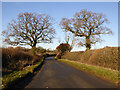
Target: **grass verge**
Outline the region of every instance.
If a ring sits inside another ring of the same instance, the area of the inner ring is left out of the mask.
[[[34,65],[29,66],[25,67],[23,70],[18,71],[14,71],[14,72],[9,74],[2,77],[2,89],[4,89],[8,88],[13,85],[17,82],[19,82],[20,79],[25,77],[27,75],[31,73],[34,73],[34,69],[38,67],[40,65],[42,65],[40,64],[44,61],[42,60]]]
[[[106,80],[111,82],[117,85],[118,87],[118,71],[114,70],[107,69],[103,67],[95,66],[81,63],[76,61],[72,61],[63,59],[58,59],[58,61],[68,64],[76,68],[91,74],[94,75],[95,75]]]

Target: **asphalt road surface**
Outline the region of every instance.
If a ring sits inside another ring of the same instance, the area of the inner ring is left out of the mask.
[[[25,88],[114,88],[115,86],[110,83],[99,78],[88,74],[79,70],[76,69],[68,65],[62,63],[53,59],[53,57],[47,57],[45,60],[44,64],[41,69],[38,73],[33,79]]]

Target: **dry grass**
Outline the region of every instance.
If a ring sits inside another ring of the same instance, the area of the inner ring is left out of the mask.
[[[118,64],[119,58],[117,57],[120,56],[120,54],[118,51],[118,47],[105,47],[105,48],[93,50],[89,50],[84,52],[69,52],[65,53],[62,57],[62,59],[66,59],[71,60],[79,61],[83,63],[91,64],[100,66],[113,69],[116,70],[118,70],[118,66],[120,66]],[[119,53],[119,55],[117,54]]]
[[[39,59],[43,56],[41,55],[42,56],[33,55],[29,54],[31,53],[25,52],[21,49],[17,48],[2,48],[2,69],[3,75],[8,74],[6,73],[12,72],[16,70],[21,70],[26,66],[33,64],[39,60],[41,60]]]
[[[95,50],[87,50],[89,51],[85,51],[81,56],[80,61],[84,63],[88,63],[89,58],[93,55],[94,51]]]
[[[99,49],[95,50],[95,51],[89,59],[89,61],[92,65],[93,64],[105,67],[113,69],[118,70],[118,60],[119,62],[118,57],[118,48],[116,47],[111,47],[113,48],[109,47],[105,47],[107,48]]]
[[[73,60],[77,61],[81,59],[81,55],[83,54],[83,50],[82,52],[68,52],[64,53],[64,55],[60,58],[64,59]]]

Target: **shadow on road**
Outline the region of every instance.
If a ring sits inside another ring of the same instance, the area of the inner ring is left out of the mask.
[[[55,60],[53,56],[49,57],[46,57],[45,61],[44,62],[43,68],[41,70],[29,84],[24,88],[47,88],[45,87],[50,88],[115,88],[117,87],[112,84],[95,76],[93,76],[87,73],[80,70],[74,68],[66,64],[60,62],[56,60]]]
[[[20,82],[14,86],[11,86],[11,88],[17,88],[17,90],[19,90],[23,89],[32,81],[34,76],[41,70],[42,66],[44,63],[44,61],[56,60],[53,58],[57,55],[55,54],[50,55],[48,54],[47,56],[42,63],[42,64],[33,70],[34,73],[30,73],[28,74],[23,78],[21,78]]]

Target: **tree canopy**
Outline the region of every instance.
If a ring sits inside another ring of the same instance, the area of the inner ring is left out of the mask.
[[[18,16],[17,20],[12,20],[8,25],[7,30],[4,30],[2,33],[4,37],[5,42],[6,42],[11,45],[30,45],[32,47],[36,47],[36,44],[39,43],[50,43],[54,37],[55,31],[52,25],[53,25],[52,20],[52,18],[48,15],[43,14],[39,14],[24,12],[26,13],[20,13]]]
[[[109,28],[105,26],[105,23],[109,23],[109,22],[105,15],[101,13],[97,13],[89,11],[86,10],[86,9],[82,9],[84,10],[80,10],[82,11],[80,12],[75,13],[74,17],[69,19],[65,18],[62,18],[61,22],[60,23],[60,24],[63,30],[64,29],[66,31],[68,31],[72,33],[77,37],[83,37],[85,38],[85,42],[79,42],[78,44],[82,46],[86,46],[86,50],[89,50],[91,47],[91,45],[97,43],[95,42],[100,42],[101,39],[100,38],[102,34],[111,34],[112,32]]]

